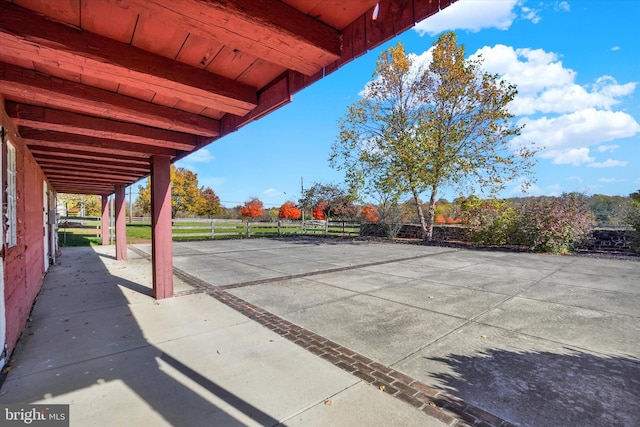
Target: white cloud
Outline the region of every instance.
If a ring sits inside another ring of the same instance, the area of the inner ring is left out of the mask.
[[[572,181],[575,181],[579,183],[583,183],[584,181],[582,177],[578,176],[570,176],[568,179]]]
[[[282,192],[274,188],[268,188],[262,192],[263,195],[269,197],[275,197],[283,194]]]
[[[611,76],[601,76],[593,84],[582,86],[575,83],[577,73],[573,69],[565,68],[558,54],[540,49],[518,48],[502,45],[496,45],[492,47],[485,46],[474,53],[471,57],[483,56],[483,66],[488,72],[499,74],[504,80],[517,86],[519,93],[510,106],[510,111],[516,115],[529,115],[537,113],[566,113],[587,108],[596,108],[609,109],[620,102],[619,98],[634,93],[637,82],[620,84]]]
[[[600,152],[605,152],[609,151],[610,152],[615,151],[618,147],[619,149],[619,145],[614,144],[610,145],[601,145],[595,148]]]
[[[207,149],[203,148],[192,153],[184,159],[191,163],[208,163],[215,160],[215,156]]]
[[[610,50],[614,51],[618,51],[622,48],[619,46],[614,46],[610,48],[612,49]]]
[[[433,36],[444,31],[453,30],[464,30],[475,32],[488,28],[496,28],[502,30],[507,30],[516,18],[516,13],[514,10],[518,3],[518,0],[459,0],[441,11],[417,24],[414,28],[421,36],[425,34]]]
[[[190,154],[177,162],[177,166],[184,167],[197,173],[197,164],[206,164],[214,160],[215,160],[215,156],[207,149],[203,148]]]
[[[414,28],[421,36],[425,35],[434,36],[442,32],[452,30],[462,30],[475,33],[485,29],[495,28],[501,30],[508,30],[517,19],[532,21],[533,25],[539,23],[542,18],[540,14],[542,9],[536,9],[528,6],[524,6],[525,0],[459,0],[444,9],[417,24]],[[569,12],[570,8],[569,2],[563,1],[553,4],[554,11]],[[544,9],[550,8],[550,5],[540,2],[539,6]]]
[[[526,20],[530,20],[533,24],[536,24],[540,22],[541,18],[539,15],[540,10],[538,9],[534,9],[527,7],[523,7],[521,8],[522,14],[522,18]]]
[[[545,148],[539,153],[539,157],[552,159],[557,164],[570,164],[577,165],[594,161],[588,147],[602,145],[600,144],[620,138],[632,137],[640,131],[640,126],[633,117],[624,112],[616,112],[591,109],[587,109],[554,117],[544,117],[536,119],[524,118],[520,120],[518,124],[525,124],[522,134],[511,141],[516,147],[532,141]],[[607,161],[605,166],[600,166],[596,163],[593,167],[607,167],[611,164]]]
[[[626,179],[610,178],[602,178],[598,179],[598,182],[605,183],[612,183],[620,182],[624,182],[628,181]]]
[[[549,158],[553,159],[553,164],[570,164],[576,166],[586,163],[593,162],[595,159],[589,156],[590,149],[584,147],[582,148],[575,148],[567,150],[568,151],[551,150],[543,154],[541,157]]]
[[[482,56],[484,67],[488,72],[498,74],[505,80],[517,86],[518,94],[509,107],[515,116],[530,116],[520,118],[519,124],[525,124],[522,134],[512,141],[515,147],[533,141],[544,148],[538,153],[541,158],[551,159],[554,164],[587,165],[591,167],[600,168],[626,165],[627,162],[610,159],[602,162],[593,157],[590,147],[601,153],[613,151],[618,148],[618,144],[604,144],[615,139],[632,137],[640,132],[640,125],[633,116],[625,112],[611,110],[620,102],[622,97],[630,95],[636,90],[637,82],[619,84],[613,76],[603,75],[590,84],[580,86],[576,82],[577,73],[563,65],[558,54],[540,49],[523,48],[519,49],[503,45],[496,45],[492,47],[486,46],[474,53],[472,57]]]
[[[616,160],[610,159],[605,160],[607,161],[601,162],[595,162],[587,165],[587,166],[595,168],[621,167],[627,166],[629,162],[625,161]]]
[[[557,54],[539,49],[531,49],[527,48],[515,49],[509,46],[499,44],[492,47],[485,46],[474,53],[471,58],[483,57],[483,68],[489,72],[501,75],[503,79],[518,86],[519,97],[530,97],[543,90],[555,87],[563,87],[574,82],[575,74],[573,70],[564,68]]]
[[[637,84],[636,82],[631,82],[623,85],[619,85],[614,77],[606,75],[600,77],[596,80],[595,84],[591,86],[594,92],[599,93],[605,96],[612,97],[619,97],[629,95],[633,93]]]
[[[526,192],[522,192],[521,180],[514,180],[518,184],[511,187],[507,192],[509,197],[534,196],[539,196],[543,195],[552,196],[557,196],[562,194],[562,186],[559,184],[555,184],[549,185],[543,188],[535,184],[533,184],[528,187]]]

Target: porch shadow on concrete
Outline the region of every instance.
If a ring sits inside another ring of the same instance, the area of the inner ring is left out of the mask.
[[[271,426],[279,424],[277,420],[194,370],[185,363],[152,344],[148,331],[135,320],[142,313],[131,306],[152,304],[149,287],[110,273],[110,269],[123,273],[137,273],[131,265],[115,264],[107,268],[106,263],[114,261],[109,255],[85,251],[80,265],[68,264],[63,257],[60,266],[54,267],[47,277],[47,282],[36,302],[30,323],[13,358],[17,363],[2,388],[0,403],[72,403],[71,417],[72,425],[131,425],[154,424],[163,421],[172,425],[247,425],[247,418],[260,425]],[[37,348],[44,351],[30,351]],[[68,248],[64,252],[75,251]]]
[[[447,366],[447,372],[429,373],[430,377],[436,380],[444,390],[492,413],[498,413],[506,420],[516,424],[532,426],[581,426],[588,425],[592,427],[631,426],[640,425],[640,405],[637,398],[640,394],[640,360],[634,357],[606,356],[589,353],[565,347],[562,354],[546,351],[512,351],[490,348],[473,355],[450,354],[442,358],[424,358]]]

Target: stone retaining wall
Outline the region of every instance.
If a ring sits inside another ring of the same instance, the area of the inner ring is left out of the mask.
[[[593,230],[591,239],[582,249],[587,251],[600,252],[612,252],[629,254],[634,253],[634,242],[637,238],[637,233],[633,230]],[[364,237],[389,237],[392,235],[391,231],[394,227],[400,229],[395,237],[403,239],[420,239],[422,235],[421,227],[416,224],[408,224],[396,225],[370,223],[362,225],[360,235]],[[434,228],[434,241],[439,242],[471,242],[470,233],[468,228],[460,226],[440,226],[436,225]]]
[[[360,235],[364,237],[391,237],[393,229],[400,228],[395,237],[405,239],[421,239],[422,235],[422,231],[420,225],[414,224],[404,224],[400,225],[390,224],[366,223],[361,226]],[[456,226],[443,226],[435,225],[433,232],[435,241],[470,241],[469,231],[466,227]]]
[[[637,233],[633,230],[593,230],[591,239],[583,248],[589,251],[606,252],[634,253],[634,242],[637,238]]]

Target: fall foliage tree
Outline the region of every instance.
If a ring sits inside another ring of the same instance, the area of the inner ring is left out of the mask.
[[[66,207],[69,212],[76,212],[80,214],[84,212],[85,216],[101,216],[101,201],[99,196],[95,195],[73,194],[59,194],[57,199],[65,203]]]
[[[301,210],[291,201],[287,201],[280,207],[278,215],[279,219],[291,219],[295,220],[301,218]]]
[[[378,211],[376,207],[370,204],[366,204],[363,208],[361,214],[361,219],[366,222],[376,222],[379,220],[379,216]]]
[[[151,197],[150,178],[146,178],[145,185],[138,185],[138,196],[134,204],[136,210],[143,213],[143,215],[149,215],[151,211]]]
[[[253,198],[246,202],[242,207],[240,211],[242,216],[251,218],[252,219],[263,216],[264,214],[263,202],[257,198]]]
[[[172,218],[175,218],[178,213],[185,213],[190,212],[199,215],[213,215],[219,212],[220,206],[219,198],[211,188],[198,187],[198,181],[197,174],[185,168],[171,165],[170,174],[172,198]],[[138,187],[139,195],[135,203],[136,207],[144,213],[149,215],[151,208],[151,194],[150,179],[147,179],[144,186],[140,185]]]
[[[317,205],[313,207],[312,211],[312,215],[314,219],[319,220],[326,220],[327,218],[326,212],[328,208],[328,203],[325,201],[321,201],[317,203]]]
[[[311,187],[304,191],[300,204],[305,207],[311,206],[313,208],[312,212],[321,209],[323,213],[324,218],[318,218],[314,215],[315,219],[325,219],[330,217],[347,218],[355,218],[358,214],[358,207],[354,204],[355,196],[347,192],[336,184],[328,184],[316,183]]]
[[[414,55],[408,55],[401,44],[384,51],[377,62],[373,79],[366,87],[362,98],[350,106],[340,122],[340,133],[329,158],[331,166],[344,172],[350,188],[371,193],[375,190],[390,194],[396,199],[407,193],[413,197],[425,240],[432,240],[436,200],[440,187],[447,186],[472,189],[476,187],[494,193],[504,188],[505,183],[519,176],[530,176],[535,150],[526,145],[515,148],[510,146],[511,139],[521,133],[521,127],[513,124],[507,107],[517,94],[516,87],[497,77],[481,70],[481,59],[465,59],[464,47],[457,44],[456,34],[449,32],[439,37],[431,51],[432,59],[427,67],[420,67]],[[423,192],[430,195],[428,213],[426,220],[419,197]]]
[[[199,196],[195,204],[195,212],[199,215],[210,217],[219,213],[221,209],[219,197],[215,193],[211,188],[207,187],[205,188],[201,188]]]

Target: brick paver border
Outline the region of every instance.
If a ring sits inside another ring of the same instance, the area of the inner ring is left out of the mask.
[[[268,279],[223,286],[215,286],[174,266],[174,274],[195,289],[181,292],[175,296],[189,295],[196,293],[205,293],[276,333],[351,374],[376,387],[380,390],[412,406],[450,426],[474,426],[510,427],[514,425],[441,390],[429,386],[407,375],[356,352],[265,310],[227,292],[226,289],[248,286],[330,272],[364,267],[360,265],[298,275]],[[136,253],[150,260],[149,254],[136,248],[129,247]],[[394,262],[384,261],[379,263],[370,263],[365,266]],[[413,259],[422,257],[408,257],[405,259]]]

